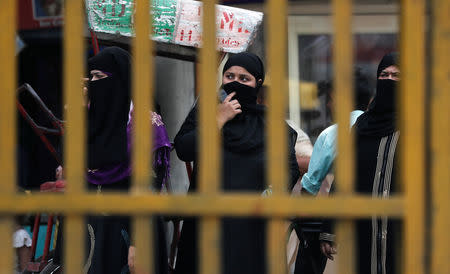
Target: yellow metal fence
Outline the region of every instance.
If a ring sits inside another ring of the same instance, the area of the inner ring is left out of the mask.
[[[271,68],[272,86],[278,90],[269,90],[268,103],[268,153],[269,157],[268,182],[273,188],[273,196],[264,198],[256,194],[224,194],[219,192],[220,178],[220,141],[215,119],[215,93],[210,91],[216,89],[215,68],[217,64],[215,45],[215,1],[204,1],[203,47],[199,52],[200,70],[200,162],[204,163],[199,175],[199,192],[188,196],[162,196],[148,192],[151,138],[151,129],[148,124],[148,114],[153,96],[153,74],[152,41],[148,39],[149,30],[149,0],[136,0],[136,37],[133,43],[133,100],[135,104],[135,143],[140,149],[133,151],[134,166],[132,191],[128,194],[104,194],[100,196],[84,192],[84,144],[85,128],[80,79],[83,75],[83,4],[81,0],[66,0],[64,36],[64,102],[66,106],[65,163],[67,190],[63,195],[51,194],[38,194],[26,197],[15,192],[15,151],[16,137],[15,126],[15,96],[16,74],[15,43],[17,0],[0,0],[0,61],[0,238],[0,273],[11,273],[14,259],[11,246],[12,216],[20,213],[56,210],[65,216],[65,273],[82,274],[84,246],[79,232],[84,230],[83,215],[104,212],[120,214],[125,213],[134,216],[135,241],[137,246],[137,268],[151,274],[152,259],[150,214],[201,215],[200,232],[200,274],[220,273],[220,233],[219,218],[224,215],[255,215],[269,218],[268,235],[268,269],[271,274],[286,273],[284,219],[297,215],[338,217],[337,234],[339,246],[339,273],[355,274],[354,218],[378,215],[402,218],[404,222],[403,274],[450,273],[450,263],[447,257],[449,219],[449,152],[450,36],[450,0],[431,0],[431,66],[427,69],[425,46],[425,0],[404,0],[400,2],[401,19],[400,44],[402,77],[400,103],[401,107],[401,181],[404,188],[403,195],[384,200],[353,194],[354,168],[353,141],[348,131],[339,130],[337,170],[338,192],[330,198],[291,198],[286,190],[287,172],[285,156],[283,121],[287,95],[286,0],[267,0],[265,12],[268,18],[268,47],[267,66]],[[344,128],[348,128],[348,114],[352,109],[352,4],[352,0],[333,0],[334,27],[334,66],[337,95],[337,122]],[[428,185],[432,188],[431,210],[431,248],[425,249],[425,189]],[[425,103],[429,94],[431,119],[426,123]],[[431,269],[426,269],[424,259],[431,255]],[[430,184],[426,183],[425,168],[430,167]],[[431,85],[425,85],[428,74]],[[427,132],[431,133],[430,139],[425,138]],[[426,162],[428,150],[430,162]]]

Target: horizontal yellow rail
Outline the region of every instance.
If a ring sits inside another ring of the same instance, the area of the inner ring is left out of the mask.
[[[345,196],[335,195],[332,199],[326,198],[309,198],[305,197],[297,198],[286,196],[275,196],[264,198],[257,194],[227,194],[207,195],[197,194],[185,196],[176,196],[149,194],[131,194],[131,195],[115,193],[101,195],[96,194],[64,195],[39,193],[35,195],[28,195],[0,196],[0,214],[10,214],[43,211],[48,211],[64,213],[111,213],[133,215],[151,214],[155,213],[185,215],[199,215],[206,216],[221,215],[281,217],[300,216],[329,216],[354,218],[377,215],[400,217],[404,214],[404,200],[400,197],[394,197],[388,200],[374,199],[368,196]]]

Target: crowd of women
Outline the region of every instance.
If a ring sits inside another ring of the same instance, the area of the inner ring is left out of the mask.
[[[86,178],[88,189],[100,192],[129,191],[131,170],[130,152],[132,147],[131,132],[133,124],[133,106],[130,93],[130,71],[131,57],[124,49],[110,46],[88,60],[89,74],[86,103],[88,122],[88,156]],[[266,175],[267,159],[265,130],[267,123],[265,116],[267,107],[261,98],[264,89],[265,71],[263,63],[255,54],[246,52],[233,55],[226,61],[222,73],[222,99],[218,100],[217,125],[222,137],[222,158],[221,179],[223,191],[267,193]],[[356,110],[350,114],[351,124],[356,137],[356,191],[385,198],[399,189],[395,183],[396,163],[395,159],[399,132],[396,127],[396,87],[400,77],[397,53],[386,54],[378,66],[377,76],[377,87],[373,97],[366,78],[355,72],[355,92],[358,102]],[[306,135],[298,128],[294,129],[286,122],[288,177],[287,187],[291,190],[301,189],[302,195],[317,195],[324,184],[330,185],[333,163],[336,153],[335,145],[337,124],[325,129],[307,154],[306,161],[299,144]],[[87,240],[87,262],[85,270],[89,273],[134,273],[134,251],[129,217],[105,216],[88,216],[87,223],[92,232],[91,239]],[[258,217],[224,217],[221,221],[222,274],[259,273],[267,273],[266,260],[266,220]],[[208,167],[198,165],[198,107],[194,104],[172,143],[168,138],[161,116],[156,111],[149,114],[154,134],[153,163],[155,189],[160,189],[169,176],[169,152],[174,148],[180,160],[195,163],[189,190],[196,191],[197,171]],[[393,247],[398,238],[396,224],[385,218],[375,218],[359,222],[356,237],[358,245],[358,273],[382,274],[395,272]],[[328,259],[332,259],[337,250],[330,222],[296,219],[294,225],[300,244],[295,266],[295,273],[323,273]],[[178,274],[198,274],[198,229],[196,217],[185,218],[179,242],[176,268],[171,270]],[[162,217],[155,217],[155,248],[157,256],[155,267],[156,273],[168,273],[166,240]],[[55,263],[61,263],[63,236],[59,236]],[[95,238],[95,246],[91,248],[92,238]]]

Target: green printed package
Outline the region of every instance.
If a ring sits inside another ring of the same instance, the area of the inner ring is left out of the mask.
[[[117,34],[125,36],[133,36],[134,34],[133,24],[134,4],[134,0],[86,0],[86,4],[89,26],[93,31],[112,34]],[[169,42],[172,40],[175,27],[177,3],[177,0],[152,0],[153,25],[152,23],[154,35],[152,39],[159,40],[163,40]]]

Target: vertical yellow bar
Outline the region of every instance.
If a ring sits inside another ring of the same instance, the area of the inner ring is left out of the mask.
[[[217,57],[216,45],[215,1],[203,1],[203,22],[202,26],[203,30],[202,36],[203,42],[203,46],[200,51],[199,62],[199,87],[200,91],[199,104],[199,116],[200,126],[199,130],[200,136],[200,152],[199,189],[201,192],[212,193],[217,191],[219,187],[220,152],[219,147],[219,136],[217,127],[216,114],[217,103],[216,80]]]
[[[337,188],[344,193],[350,193],[353,191],[354,177],[354,151],[353,140],[349,130],[349,121],[350,113],[353,109],[353,52],[352,25],[352,0],[333,0],[334,20],[335,33],[334,38],[333,60],[334,64],[334,87],[336,100],[335,109],[335,114],[337,122],[339,126],[338,131],[337,159],[336,163],[337,169]]]
[[[135,28],[136,36],[133,42],[133,61],[132,78],[134,113],[134,132],[133,165],[134,187],[138,187],[140,192],[148,189],[150,185],[150,170],[151,143],[152,139],[149,134],[152,128],[150,126],[151,120],[150,111],[150,107],[153,100],[153,67],[152,48],[153,44],[149,38],[150,30],[150,9],[149,0],[136,0],[135,15]]]
[[[273,274],[277,274],[288,273],[287,268],[286,239],[286,220],[280,218],[276,218],[272,217],[268,222],[268,239],[267,243],[268,253],[268,269],[267,273]]]
[[[15,0],[2,0],[0,3],[0,24],[2,27],[0,34],[0,44],[2,48],[0,51],[0,59],[2,63],[0,67],[0,134],[0,164],[0,191],[5,195],[14,195],[16,179],[16,117],[15,102],[16,94],[15,90],[16,86],[16,68],[15,45],[16,18],[17,8]],[[2,243],[0,250],[0,273],[11,273],[14,268],[14,261],[12,243],[13,226],[11,217],[0,217],[0,232]]]
[[[153,249],[154,245],[153,239],[154,233],[154,223],[149,216],[142,216],[134,216],[133,220],[133,236],[136,248],[135,259],[135,263],[136,273],[155,273],[154,266],[154,254]]]
[[[150,125],[151,120],[150,107],[153,102],[153,59],[152,55],[153,49],[153,44],[150,36],[150,27],[152,23],[150,16],[150,0],[135,0],[135,38],[133,42],[133,67],[132,72],[133,78],[133,83],[134,123],[134,127],[133,168],[133,192],[137,193],[148,192],[151,182],[151,162],[152,128]],[[134,230],[134,241],[136,244],[136,268],[143,273],[153,273],[153,233],[150,218],[149,216],[135,216],[133,224]]]
[[[0,191],[5,195],[13,195],[15,190],[16,176],[16,115],[15,102],[16,94],[15,90],[16,86],[16,68],[15,45],[16,18],[17,8],[15,0],[0,1],[0,26],[2,26],[0,33],[0,46],[1,44],[0,57],[1,62],[0,69],[0,168]],[[0,232],[2,243],[0,250],[0,273],[11,273],[14,267],[13,262],[13,253],[11,236],[13,231],[12,217],[0,217]]]
[[[406,202],[405,231],[405,242],[406,262],[405,273],[412,274],[420,274],[425,273],[424,264],[424,238],[425,190],[424,186],[425,178],[425,129],[424,125],[425,115],[424,106],[425,102],[424,89],[425,65],[424,58],[425,0],[402,0],[401,4],[400,63],[400,68],[402,75],[399,101],[401,112],[400,116],[401,168],[401,178],[405,191]]]
[[[287,87],[287,47],[286,43],[287,39],[287,0],[267,0],[266,12],[268,15],[268,51],[267,70],[271,70],[272,83],[269,88],[268,97],[267,128],[268,172],[268,184],[272,186],[274,195],[285,195],[287,191],[288,178],[289,180],[287,165],[287,136],[285,120],[288,88]],[[283,220],[279,218],[273,218],[268,221],[268,239],[267,243],[268,251],[268,273],[274,274],[287,273],[286,256],[285,224]]]
[[[67,192],[68,200],[75,200],[77,195],[82,194],[85,183],[85,110],[83,106],[82,84],[84,57],[84,50],[82,34],[84,29],[83,11],[83,2],[76,0],[65,0],[65,13],[64,42],[64,103],[66,107],[65,116],[66,123],[65,128],[64,148],[65,170],[67,182]],[[69,274],[77,274],[82,273],[83,263],[84,238],[83,219],[81,215],[75,214],[69,214],[65,220],[65,265],[65,271]]]
[[[16,0],[0,1],[0,24],[2,27],[0,34],[0,43],[1,47],[0,54],[0,59],[2,63],[0,67],[0,166],[0,191],[5,195],[14,195],[16,179],[16,129],[15,102],[16,94],[15,90],[16,84],[16,68],[15,45],[16,17]],[[11,236],[13,232],[12,217],[0,217],[0,232],[2,243],[0,250],[0,273],[11,273],[14,268],[14,261]]]
[[[203,21],[202,25],[203,31],[202,35],[203,45],[200,51],[199,62],[200,95],[199,102],[199,140],[200,147],[199,192],[211,195],[216,195],[219,187],[220,179],[220,162],[219,137],[216,119],[217,96],[216,87],[216,78],[217,58],[216,45],[215,0],[201,1],[203,2]],[[200,222],[199,228],[200,264],[200,273],[203,274],[215,273],[220,274],[220,233],[219,218],[215,217],[203,217]]]
[[[446,253],[450,244],[450,240],[448,232],[450,228],[450,202],[448,198],[450,195],[450,174],[449,170],[450,156],[450,111],[449,107],[450,101],[450,56],[449,52],[450,48],[450,8],[450,2],[446,0],[434,0],[432,3],[432,41],[431,50],[432,54],[431,113],[431,141],[430,145],[431,153],[432,209],[431,213],[433,217],[431,259],[431,274],[450,273],[450,262]]]
[[[64,263],[63,265],[64,269],[64,273],[73,274],[78,273],[84,273],[83,270],[85,262],[84,251],[84,246],[86,234],[84,233],[86,230],[84,227],[85,221],[82,215],[78,214],[68,214],[64,221],[64,239],[63,237],[64,245]]]
[[[0,57],[1,62],[0,69],[0,168],[0,190],[3,195],[13,195],[15,190],[16,178],[16,110],[15,106],[16,92],[16,65],[15,46],[16,16],[16,0],[0,1],[0,24],[2,27],[0,34],[0,46],[1,44]],[[0,273],[11,273],[15,267],[13,263],[14,261],[12,244],[13,224],[13,218],[2,216],[0,219],[0,232],[2,244],[0,248]]]
[[[286,17],[287,4],[285,0],[270,0],[267,2],[268,24],[268,53],[267,70],[271,71],[272,83],[269,88],[268,97],[268,109],[266,118],[268,126],[266,129],[268,132],[268,172],[269,184],[272,186],[274,194],[285,194],[287,187],[288,175],[287,168],[287,155],[286,142],[287,138],[285,118],[286,113],[287,93],[287,76],[286,67],[287,69],[286,54],[287,50],[286,41],[287,26],[286,25],[287,15]]]
[[[351,274],[356,273],[355,266],[356,268],[355,259],[355,242],[356,232],[355,228],[354,221],[348,219],[344,220],[341,220],[336,223],[337,247],[338,253],[337,267],[338,265],[338,274]]]
[[[220,274],[221,272],[220,256],[221,252],[220,230],[220,226],[219,217],[206,216],[201,218],[199,230],[199,244],[200,248],[199,253],[200,274],[206,274],[215,273]]]
[[[1,46],[0,55],[1,64],[0,83],[0,132],[3,134],[0,134],[0,179],[1,179],[0,190],[6,194],[11,194],[15,191],[16,175],[16,171],[15,167],[16,159],[16,109],[15,105],[16,97],[16,59],[15,52],[16,10],[16,1],[12,0],[7,1],[3,0],[0,4],[0,21],[2,28],[0,35],[0,42]]]
[[[337,161],[336,162],[337,171],[338,191],[343,194],[348,195],[352,193],[354,188],[354,148],[353,137],[350,133],[349,128],[349,117],[350,113],[353,109],[353,48],[352,25],[352,0],[333,0],[334,29],[335,27],[333,56],[334,66],[334,87],[336,100],[335,109],[335,115],[337,119],[338,127]],[[354,251],[355,245],[355,230],[353,222],[350,220],[338,221],[336,227],[337,240],[339,247],[339,258],[338,269],[340,274],[351,274],[355,273]]]
[[[13,217],[2,217],[0,220],[0,233],[2,233],[2,245],[0,249],[0,273],[11,273],[15,266],[14,264],[13,247],[12,239],[13,231]]]

